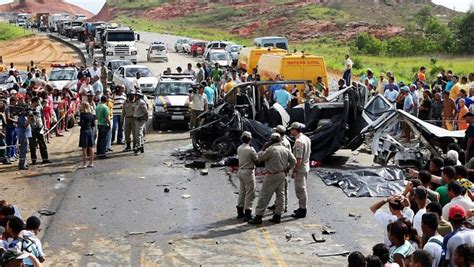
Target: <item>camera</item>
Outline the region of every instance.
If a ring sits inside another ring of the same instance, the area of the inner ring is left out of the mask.
[[[29,114],[29,113],[34,111],[33,109],[27,106],[15,105],[17,106],[10,106],[10,113],[15,116],[19,116],[21,115],[25,116]]]

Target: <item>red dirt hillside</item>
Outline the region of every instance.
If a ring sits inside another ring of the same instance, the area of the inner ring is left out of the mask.
[[[33,14],[40,13],[48,13],[52,14],[59,13],[79,14],[83,14],[87,17],[91,17],[94,15],[92,13],[82,8],[72,4],[65,2],[61,0],[24,0],[11,3],[0,5],[0,12],[8,12],[29,13]]]

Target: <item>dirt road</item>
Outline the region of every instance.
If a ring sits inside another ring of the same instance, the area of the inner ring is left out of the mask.
[[[28,66],[32,59],[40,68],[46,68],[49,73],[51,63],[80,63],[80,58],[74,50],[61,43],[51,39],[44,35],[37,35],[7,42],[0,42],[0,54],[3,58],[4,64],[8,64],[11,62],[15,63],[17,69],[26,70],[27,64]]]

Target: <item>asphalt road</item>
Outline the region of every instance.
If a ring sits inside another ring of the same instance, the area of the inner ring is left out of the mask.
[[[373,245],[383,240],[383,230],[375,225],[368,208],[375,198],[347,198],[339,188],[326,187],[313,171],[308,178],[309,206],[308,218],[293,221],[286,213],[281,224],[275,225],[268,222],[270,212],[262,227],[250,226],[235,219],[236,194],[238,182],[235,173],[227,174],[227,169],[209,169],[209,175],[203,176],[197,171],[183,167],[185,162],[171,155],[176,148],[190,144],[189,134],[178,130],[166,132],[152,132],[148,126],[145,153],[137,157],[130,153],[113,152],[108,159],[97,161],[93,169],[78,170],[70,176],[71,182],[46,231],[43,240],[49,264],[63,266],[71,264],[75,266],[93,266],[97,264],[110,266],[127,265],[137,266],[174,265],[342,265],[348,261],[342,256],[320,257],[315,254],[359,250],[368,253]],[[182,54],[169,53],[169,63],[144,63],[158,73],[168,67],[184,66],[189,62],[197,62],[190,57]],[[145,61],[145,49],[150,41],[160,40],[171,46],[176,37],[149,33],[141,33],[139,61]],[[361,155],[355,156],[343,150],[330,164],[337,166],[356,159],[362,164]],[[313,243],[311,233],[321,236],[321,227],[328,224],[337,232],[332,235],[325,235],[325,243]],[[289,188],[289,211],[297,208],[293,186],[290,181]],[[122,147],[114,146],[114,150],[120,151]],[[349,212],[358,216],[350,218]],[[168,193],[164,192],[165,187],[169,189]]]

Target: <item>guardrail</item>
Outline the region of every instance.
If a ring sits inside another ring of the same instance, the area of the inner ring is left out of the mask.
[[[74,50],[79,56],[82,64],[87,64],[87,60],[83,52],[80,48],[73,44],[53,34],[47,34],[48,37],[53,39],[66,45]]]

